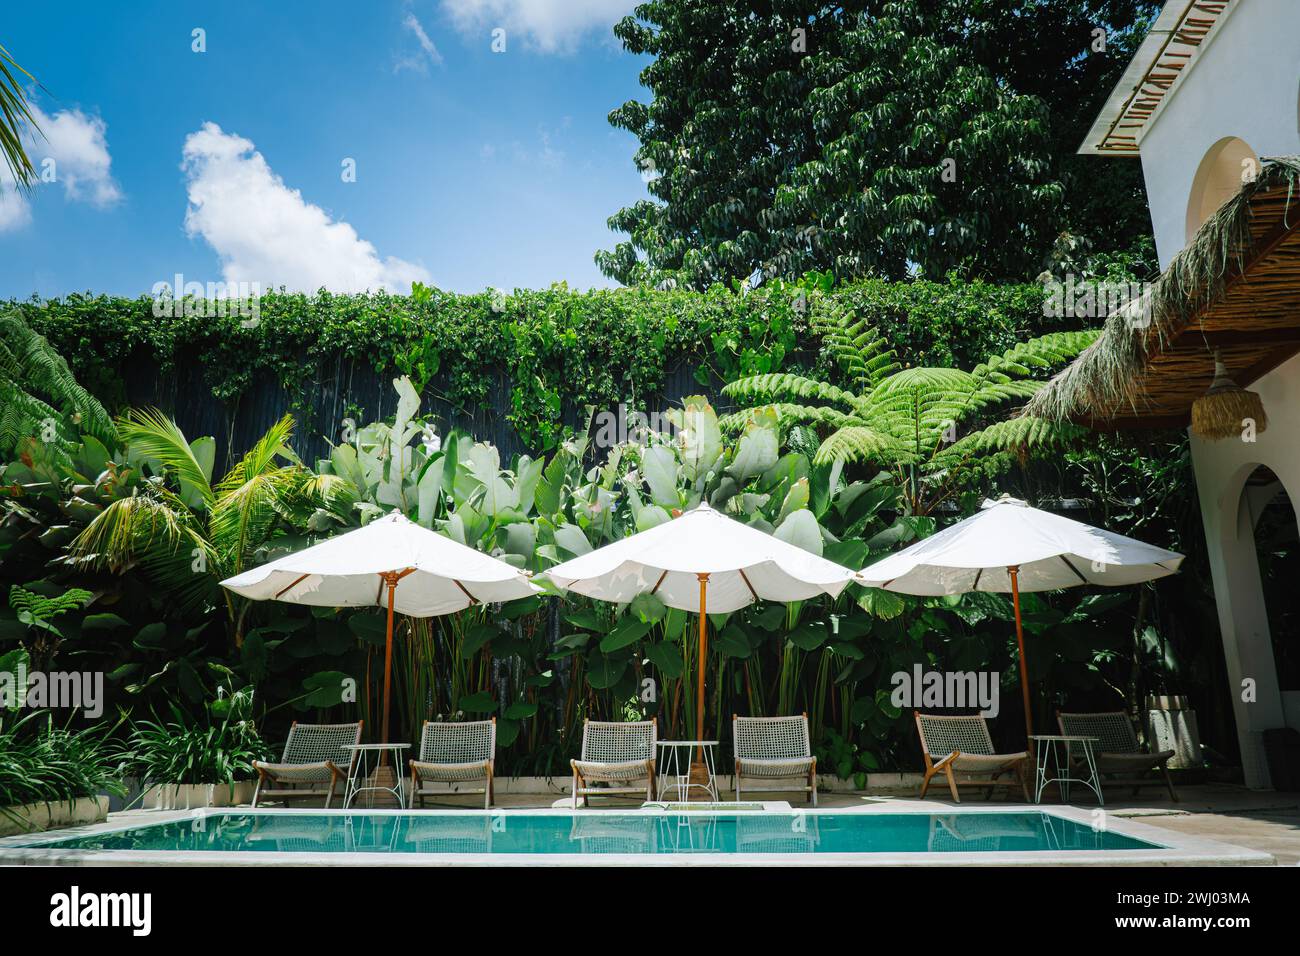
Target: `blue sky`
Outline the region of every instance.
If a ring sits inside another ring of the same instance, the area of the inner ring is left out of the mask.
[[[263,286],[354,288],[382,285],[405,292],[414,277],[454,291],[543,286],[562,279],[579,288],[609,285],[592,263],[592,253],[616,240],[604,224],[609,214],[647,194],[632,157],[637,142],[605,120],[609,110],[629,98],[646,98],[636,78],[645,60],[623,52],[608,27],[633,6],[632,0],[315,0],[311,3],[144,2],[17,5],[6,11],[1,42],[44,86],[33,97],[46,136],[30,146],[34,163],[52,159],[53,178],[26,197],[0,195],[0,297],[54,296],[82,290],[137,296],[180,272],[187,281],[257,281]],[[493,29],[504,30],[505,52],[492,52]],[[194,29],[203,29],[207,52],[193,52]],[[356,182],[344,182],[344,160],[355,160]]]

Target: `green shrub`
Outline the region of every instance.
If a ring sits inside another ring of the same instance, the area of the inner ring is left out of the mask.
[[[85,730],[73,731],[55,727],[51,715],[41,712],[35,712],[16,720],[0,717],[0,809],[36,802],[64,802],[105,792],[124,795],[118,758],[108,737],[109,725],[103,724]]]

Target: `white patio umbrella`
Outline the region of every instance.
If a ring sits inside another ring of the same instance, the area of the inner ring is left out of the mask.
[[[704,677],[707,644],[706,613],[728,613],[760,600],[787,602],[812,598],[823,593],[835,598],[855,577],[850,570],[701,504],[676,518],[553,567],[544,574],[559,587],[600,600],[624,603],[643,593],[655,594],[669,607],[699,613],[699,666],[696,733],[703,735]]]
[[[1086,584],[1123,586],[1161,578],[1177,571],[1183,555],[1031,507],[1022,501],[1005,497],[995,502],[986,500],[980,512],[862,570],[857,578],[862,585],[921,596],[953,595],[973,591],[1012,593],[1027,733],[1033,734],[1020,607],[1020,593],[1062,589]]]
[[[249,570],[220,582],[228,589],[252,600],[275,600],[308,605],[336,607],[387,606],[382,742],[388,742],[391,688],[391,672],[394,611],[413,617],[439,616],[464,610],[474,605],[518,599],[540,591],[521,570],[393,513],[356,529]]]

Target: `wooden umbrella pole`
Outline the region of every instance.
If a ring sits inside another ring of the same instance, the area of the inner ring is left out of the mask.
[[[709,574],[701,573],[697,575],[700,586],[699,617],[699,650],[698,673],[697,714],[696,737],[700,740],[704,740],[705,678],[707,639],[707,589]],[[703,764],[703,745],[698,748],[697,759]]]
[[[1031,707],[1031,699],[1029,687],[1021,616],[1020,597],[1018,582],[1019,566],[1009,566],[1008,570],[1011,582],[1019,658],[1019,667],[1023,700],[1027,738],[1033,735]]]
[[[383,716],[380,743],[388,743],[390,734],[391,687],[395,589],[398,581],[398,574],[389,572],[383,575],[387,588],[387,613],[384,682],[383,693]],[[381,752],[381,765],[387,762],[387,750]]]

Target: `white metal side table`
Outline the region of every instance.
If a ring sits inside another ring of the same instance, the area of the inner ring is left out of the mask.
[[[392,794],[396,797],[399,809],[406,806],[403,769],[403,751],[410,749],[410,745],[405,743],[374,743],[366,744],[347,745],[344,749],[351,751],[355,754],[348,778],[343,809],[348,809],[359,793],[371,793],[370,804],[373,808],[374,793],[384,792]],[[392,759],[394,778],[394,786],[385,786],[365,783],[383,765],[385,755]]]
[[[1035,773],[1036,777],[1035,803],[1041,803],[1042,793],[1048,784],[1057,783],[1060,787],[1062,802],[1068,802],[1070,783],[1078,783],[1087,786],[1095,793],[1100,807],[1104,804],[1094,751],[1098,738],[1093,736],[1067,735],[1031,735],[1030,740],[1034,741],[1036,749]],[[1075,745],[1081,750],[1088,773],[1087,778],[1073,775],[1069,752]],[[1050,762],[1055,766],[1055,776],[1048,776]]]
[[[658,757],[656,764],[656,773],[658,777],[658,786],[656,797],[661,800],[668,787],[676,787],[677,802],[688,802],[691,788],[703,790],[715,802],[719,801],[716,782],[714,751],[718,744],[716,740],[662,740],[656,742]],[[707,784],[693,783],[690,778],[691,750],[700,749],[703,755],[703,764],[707,774]]]

